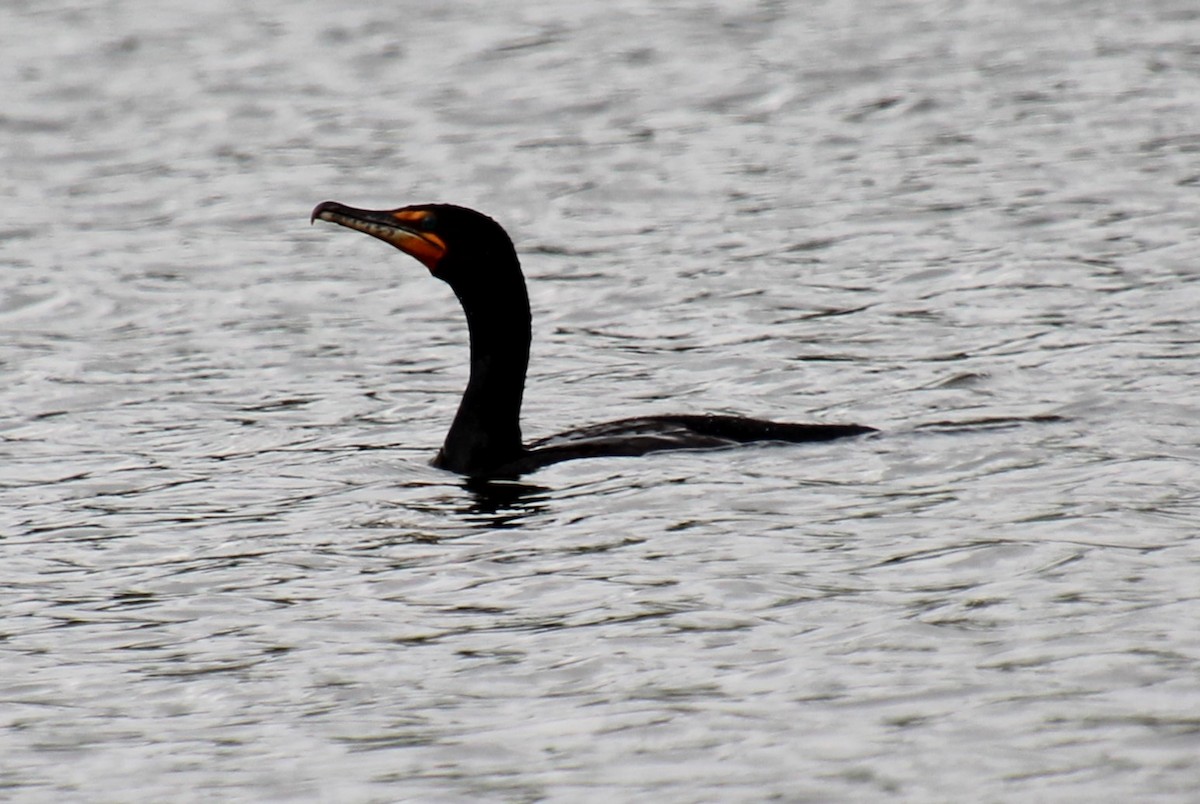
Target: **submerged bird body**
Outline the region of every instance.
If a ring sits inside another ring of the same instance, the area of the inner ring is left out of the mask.
[[[823,441],[872,432],[873,428],[856,425],[796,424],[720,415],[673,415],[638,417],[584,427],[524,445],[521,435],[520,412],[529,356],[531,332],[530,307],[524,279],[512,241],[497,222],[471,209],[445,204],[420,205],[385,211],[362,210],[327,201],[315,207],[311,216],[369,234],[420,260],[436,277],[448,283],[462,304],[468,325],[470,346],[470,376],[460,406],[434,465],[472,477],[515,477],[564,460],[587,457],[634,456],[669,450],[717,448],[758,441],[795,442]]]

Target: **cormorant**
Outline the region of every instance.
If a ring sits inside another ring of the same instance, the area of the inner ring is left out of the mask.
[[[798,424],[722,415],[660,415],[631,418],[581,428],[523,444],[519,419],[530,349],[531,317],[526,286],[514,245],[505,230],[491,218],[468,208],[445,204],[421,204],[383,211],[361,210],[327,200],[314,208],[311,219],[328,221],[377,237],[422,262],[434,276],[448,283],[462,304],[470,333],[470,376],[460,406],[434,465],[475,478],[511,478],[568,459],[608,456],[635,456],[668,450],[716,448],[751,442],[817,442],[874,432],[874,428],[850,424]]]

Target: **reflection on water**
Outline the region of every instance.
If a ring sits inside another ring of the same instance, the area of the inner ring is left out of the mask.
[[[463,512],[465,520],[473,520],[486,527],[500,529],[521,527],[537,514],[545,513],[551,490],[545,487],[516,481],[469,479],[464,481],[463,488],[471,494],[471,505]]]
[[[17,4],[0,12],[0,186],[10,203],[0,230],[0,545],[5,569],[0,657],[0,781],[16,799],[511,799],[828,800],[832,798],[1186,800],[1199,785],[1193,741],[1200,643],[1195,634],[1196,494],[1197,120],[1200,74],[1186,0],[1094,10],[1075,4],[710,4],[701,13],[629,3],[390,7],[97,2]],[[873,424],[885,433],[852,442],[568,462],[511,483],[472,483],[429,467],[465,384],[465,328],[451,292],[377,243],[310,230],[306,213],[326,196],[380,208],[435,199],[471,205],[502,220],[524,254],[536,327],[524,427],[528,438],[639,413],[708,412]]]

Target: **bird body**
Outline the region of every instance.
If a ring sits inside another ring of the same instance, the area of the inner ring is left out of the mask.
[[[564,460],[587,457],[636,456],[669,450],[718,448],[759,441],[794,442],[823,441],[873,432],[873,427],[839,424],[795,424],[732,416],[686,414],[637,417],[588,426],[524,444],[521,437],[520,414],[531,340],[531,313],[525,282],[513,243],[499,223],[474,210],[448,204],[424,204],[383,211],[364,210],[326,201],[314,208],[312,217],[361,231],[386,242],[421,261],[434,276],[448,283],[458,298],[468,323],[470,350],[470,374],[466,390],[445,441],[433,465],[471,477],[488,478],[516,477]]]

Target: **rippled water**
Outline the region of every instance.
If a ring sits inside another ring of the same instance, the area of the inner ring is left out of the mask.
[[[960,2],[485,4],[186,3],[111,1],[7,3],[0,10],[0,185],[8,202],[0,231],[0,557],[0,786],[20,800],[877,800],[1191,800],[1200,786],[1200,494],[1197,422],[1200,196],[1200,14],[1191,0]],[[536,329],[526,435],[643,412],[716,412],[877,425],[885,434],[852,442],[563,463],[513,484],[476,489],[430,467],[465,377],[465,331],[450,292],[415,263],[364,237],[307,222],[309,208],[327,197],[366,207],[442,199],[484,209],[514,232],[530,278]]]

